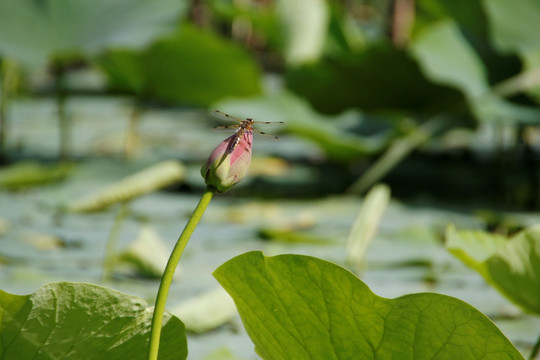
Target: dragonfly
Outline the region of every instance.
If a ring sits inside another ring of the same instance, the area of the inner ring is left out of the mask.
[[[260,124],[285,124],[281,121],[274,122],[262,121],[255,121],[251,118],[247,118],[243,120],[225,113],[218,110],[215,110],[211,112],[213,116],[219,119],[227,121],[235,121],[239,123],[234,125],[220,126],[215,127],[215,129],[231,129],[236,128],[236,133],[231,148],[231,152],[237,146],[245,133],[250,131],[254,131],[260,134],[264,135],[273,136],[275,140],[279,140],[279,137],[259,130],[253,127],[253,124],[257,123]]]

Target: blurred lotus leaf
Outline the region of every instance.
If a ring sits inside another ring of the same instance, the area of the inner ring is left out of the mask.
[[[416,36],[411,47],[411,52],[418,61],[427,77],[437,83],[453,87],[461,91],[467,100],[477,118],[483,121],[508,121],[512,120],[527,123],[539,123],[540,111],[534,108],[515,104],[503,99],[493,92],[488,81],[487,70],[479,56],[463,35],[453,21],[448,20],[435,23],[425,27]]]
[[[0,188],[15,189],[20,189],[43,185],[60,181],[70,174],[70,173],[73,168],[73,164],[64,163],[47,165],[38,163],[33,161],[23,161],[4,168],[0,169]]]
[[[141,275],[145,277],[160,279],[164,272],[170,253],[157,232],[150,226],[146,224],[140,231],[136,239],[127,246],[126,248],[118,257],[121,262],[129,264]]]
[[[450,252],[470,267],[480,273],[484,279],[510,300],[520,306],[527,311],[540,314],[540,226],[535,226],[525,230],[510,238],[480,231],[459,231],[452,227],[448,229],[446,234],[447,248]]]
[[[416,27],[421,28],[434,22],[438,22],[442,20],[451,18],[458,23],[460,28],[464,29],[468,36],[473,36],[476,38],[487,38],[488,30],[488,21],[482,4],[483,0],[473,0],[465,2],[459,2],[451,0],[418,0],[418,9]]]
[[[52,57],[88,54],[95,55],[110,46],[138,47],[143,46],[164,33],[173,30],[180,14],[187,8],[186,3],[173,0],[117,0],[113,2],[106,0],[87,1],[83,0],[48,0],[38,1],[2,0],[0,4],[0,55],[13,58],[27,66],[34,67],[44,66]]]
[[[537,19],[540,15],[540,3],[535,0],[522,0],[517,3],[513,4],[503,0],[491,0],[483,2],[486,10],[491,21],[493,39],[500,48],[509,51],[515,51],[523,53],[540,49],[540,39],[537,35],[540,30],[540,24]]]
[[[263,227],[258,230],[258,236],[266,240],[289,243],[307,243],[323,245],[328,244],[332,244],[336,242],[336,240],[330,237],[324,237],[309,231],[302,231],[298,229],[292,229],[288,227]]]
[[[422,111],[435,110],[454,102],[461,97],[457,92],[447,87],[431,83],[421,72],[418,66],[408,54],[392,47],[388,44],[381,43],[370,46],[360,53],[347,53],[324,59],[315,64],[302,66],[287,73],[286,77],[289,88],[298,94],[307,98],[315,109],[322,112],[335,114],[350,108],[359,108],[363,110],[391,109],[396,110]]]
[[[188,299],[171,309],[170,312],[182,320],[187,330],[196,333],[203,333],[212,330],[229,322],[237,315],[237,311],[234,302],[228,293],[222,287],[218,287]]]
[[[486,69],[474,50],[460,33],[456,23],[449,21],[443,21],[424,27],[420,33],[416,36],[411,47],[412,54],[417,58],[427,76],[438,83],[445,84],[460,89],[469,98],[479,97],[485,94],[489,88]]]
[[[254,60],[238,45],[210,32],[188,25],[183,25],[173,34],[156,42],[151,46],[140,52],[132,52],[120,49],[109,51],[99,62],[106,72],[112,87],[127,92],[173,102],[187,103],[197,105],[207,105],[225,96],[246,96],[255,95],[260,92],[260,72]]]
[[[91,212],[103,210],[112,205],[125,202],[161,188],[178,182],[184,178],[186,170],[183,164],[173,160],[169,160],[153,165],[108,186],[82,197],[73,199],[66,205],[66,209],[71,212]]]
[[[492,40],[501,50],[518,54],[522,57],[523,65],[525,71],[538,69],[540,66],[540,38],[538,35],[540,32],[540,23],[538,20],[540,16],[540,3],[535,0],[523,0],[515,3],[502,0],[492,0],[488,1],[483,1],[485,8],[490,20]],[[540,85],[538,82],[538,75],[536,75],[535,86],[528,92],[535,98],[537,102],[540,101]]]
[[[326,36],[329,17],[328,5],[326,1],[322,0],[297,0],[293,1],[285,0],[277,1],[277,12],[283,29],[285,41],[285,57],[288,63],[292,65],[297,65],[317,60],[322,53]]]

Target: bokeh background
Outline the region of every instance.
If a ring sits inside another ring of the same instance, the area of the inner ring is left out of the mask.
[[[169,301],[170,308],[219,286],[210,274],[223,262],[246,251],[258,249],[268,254],[301,253],[320,257],[353,268],[378,296],[394,297],[418,291],[433,291],[458,297],[488,314],[521,351],[529,352],[540,330],[540,321],[512,305],[444,249],[444,230],[448,224],[510,235],[537,222],[540,197],[540,2],[495,0],[230,0],[1,0],[0,5],[0,289],[13,293],[28,294],[47,282],[65,280],[98,283],[154,301],[159,272],[205,185],[199,169],[214,147],[230,133],[212,130],[223,123],[208,114],[215,108],[234,116],[266,122],[283,121],[286,125],[260,124],[256,128],[280,137],[256,135],[250,175],[237,186],[214,200],[185,253]],[[238,318],[233,314],[203,329],[193,329],[188,342],[191,359],[257,358]],[[392,198],[380,204],[380,216],[375,216],[373,242],[362,258],[361,269],[348,263],[347,238],[366,193],[382,182]]]

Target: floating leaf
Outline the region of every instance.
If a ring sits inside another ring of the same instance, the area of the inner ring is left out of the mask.
[[[9,231],[11,226],[11,224],[9,220],[2,218],[0,218],[0,235],[2,235]]]
[[[467,265],[481,274],[487,282],[492,285],[510,300],[520,306],[527,311],[540,314],[540,226],[535,226],[527,229],[510,238],[506,238],[499,235],[478,231],[458,231],[452,227],[447,230],[446,237],[448,250]]]
[[[24,235],[25,236],[21,239],[25,242],[29,243],[34,246],[37,250],[42,251],[50,251],[59,250],[67,247],[66,242],[61,238],[57,236],[53,235],[40,233],[36,233],[32,232]]]
[[[219,288],[206,292],[188,300],[169,310],[184,322],[187,330],[197,333],[202,333],[216,328],[225,324],[230,321],[236,316],[237,312],[234,302],[229,295],[223,288]]]
[[[335,242],[332,238],[328,237],[323,237],[319,235],[305,231],[301,231],[297,229],[292,229],[288,227],[275,228],[265,227],[258,230],[258,235],[264,239],[288,243],[307,243],[323,245],[327,244],[331,244]]]
[[[23,161],[4,168],[0,169],[0,188],[15,189],[20,189],[43,185],[60,181],[70,174],[70,173],[73,168],[72,164],[63,163],[63,164],[46,165],[31,161]]]
[[[91,284],[60,282],[45,285],[32,294],[23,296],[9,294],[0,290],[0,359],[90,359],[94,360],[127,359],[146,359],[152,312],[141,299]],[[160,347],[160,360],[171,359],[185,359],[187,355],[187,347],[183,324],[179,319],[167,313],[164,319]]]
[[[205,356],[203,360],[241,360],[243,359],[239,358],[232,353],[228,348],[219,348],[212,351],[206,356]]]
[[[392,359],[523,359],[519,352],[489,319],[471,306],[455,298],[438,294],[426,293],[408,295],[393,299],[386,299],[373,294],[363,282],[348,271],[334,264],[311,257],[295,255],[284,255],[273,257],[264,257],[261,252],[251,252],[239,256],[220,266],[213,274],[234,299],[247,331],[256,346],[257,352],[265,359]]]
[[[489,276],[483,263],[497,252],[504,244],[507,240],[504,236],[496,234],[489,233],[482,231],[460,231],[458,234],[455,228],[451,227],[447,229],[446,238],[446,245],[448,250],[467,265],[482,274],[487,279]]]
[[[102,210],[114,204],[125,202],[137,197],[148,193],[177,182],[183,179],[185,175],[185,169],[184,165],[176,161],[171,160],[162,162],[142,170],[126,178],[82,198],[74,200],[67,204],[66,209],[72,212],[89,212]]]
[[[134,266],[139,273],[144,276],[154,278],[161,278],[164,271],[170,255],[170,251],[166,248],[158,234],[149,226],[144,226],[141,230],[136,240],[128,245],[128,246],[119,256],[119,260]]]

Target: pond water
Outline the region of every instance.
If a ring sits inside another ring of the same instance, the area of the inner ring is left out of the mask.
[[[211,124],[199,111],[162,109],[145,112],[141,120],[141,148],[133,160],[122,160],[124,137],[131,106],[126,99],[74,99],[67,102],[73,121],[72,152],[77,161],[70,175],[63,181],[24,190],[0,192],[0,288],[10,293],[25,294],[33,292],[42,285],[54,281],[76,281],[100,284],[140,297],[152,304],[160,280],[135,276],[131,270],[119,265],[110,281],[101,280],[105,247],[115,218],[120,210],[118,205],[101,212],[86,214],[68,214],[59,212],[59,206],[159,161],[176,158],[186,163],[188,172],[182,187],[148,194],[131,202],[119,232],[118,251],[124,249],[137,238],[142,229],[150,227],[160,238],[167,250],[171,249],[198,200],[204,184],[198,172],[201,163],[225,135],[209,131]],[[233,189],[230,194],[215,197],[188,245],[169,295],[168,308],[219,286],[211,274],[218,266],[235,256],[251,250],[261,250],[267,255],[290,253],[311,255],[345,266],[345,244],[352,222],[362,203],[359,197],[327,196],[317,199],[262,199],[254,197],[237,197]],[[480,276],[467,268],[446,251],[442,243],[442,234],[447,224],[454,224],[459,228],[477,228],[482,225],[472,210],[402,202],[393,200],[385,212],[374,241],[367,254],[367,266],[360,276],[377,295],[392,298],[411,293],[430,291],[454,296],[472,305],[490,317],[521,351],[527,352],[540,334],[540,319],[523,313],[486,284]],[[18,102],[12,106],[9,145],[14,154],[23,158],[37,158],[48,161],[55,158],[58,146],[58,135],[54,107],[49,99]],[[240,359],[258,359],[238,317],[233,321],[203,334],[190,334],[188,339],[189,359],[204,359],[218,349],[227,348]],[[258,141],[254,150],[259,157],[268,154],[311,153],[314,147],[296,139],[284,137],[277,146],[273,141]],[[280,229],[293,226],[304,228],[303,232],[314,235],[314,241],[294,243],[262,239],[259,232],[264,228]],[[534,214],[512,214],[524,224],[531,224],[536,220]],[[249,186],[249,179],[242,186]]]

